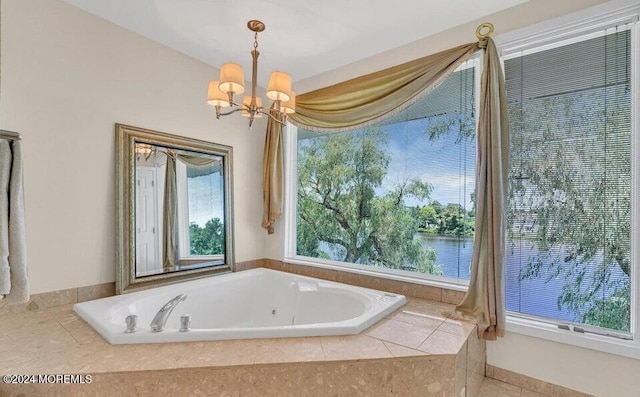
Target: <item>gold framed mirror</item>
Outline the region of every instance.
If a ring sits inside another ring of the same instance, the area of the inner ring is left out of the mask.
[[[232,147],[126,125],[116,124],[116,236],[117,246],[116,269],[116,290],[118,294],[220,273],[232,271],[234,264],[233,234],[232,169]]]

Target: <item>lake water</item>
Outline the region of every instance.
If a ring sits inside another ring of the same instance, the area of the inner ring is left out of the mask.
[[[507,310],[527,314],[559,320],[580,322],[578,315],[567,310],[558,308],[557,300],[565,283],[572,281],[561,274],[556,276],[542,271],[540,277],[519,280],[520,268],[525,266],[531,258],[540,258],[546,263],[550,262],[553,255],[563,259],[566,255],[561,248],[553,251],[549,254],[541,253],[529,241],[517,244],[507,244],[506,268],[505,277]],[[420,234],[416,236],[423,241],[423,247],[436,249],[437,257],[437,263],[443,269],[443,276],[468,280],[470,276],[470,268],[473,246],[473,238],[455,238]],[[613,271],[612,278],[618,278],[627,277],[620,271]],[[593,262],[602,261],[602,256],[593,258]],[[608,296],[611,292],[603,291],[601,298]]]
[[[432,248],[436,251],[437,257],[436,263],[440,266],[443,272],[443,276],[452,278],[468,280],[470,277],[470,265],[472,256],[473,244],[473,238],[469,237],[460,238],[430,235],[421,233],[415,236],[421,240],[424,248]]]

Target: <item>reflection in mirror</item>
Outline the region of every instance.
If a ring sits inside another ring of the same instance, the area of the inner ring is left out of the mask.
[[[136,277],[140,277],[224,264],[224,206],[223,165],[221,156],[206,154],[143,143],[135,143],[136,198],[135,202],[136,244]]]
[[[117,124],[116,129],[116,182],[117,242],[116,293],[122,293],[214,274],[232,271],[234,265],[233,236],[232,163],[232,147],[135,127]]]

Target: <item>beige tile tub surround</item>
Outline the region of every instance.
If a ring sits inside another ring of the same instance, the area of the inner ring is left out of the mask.
[[[452,322],[438,316],[443,309],[451,309],[452,305],[411,298],[409,303],[373,327],[358,335],[348,336],[218,341],[181,343],[129,345],[110,345],[72,311],[72,304],[52,308],[29,306],[18,312],[4,312],[0,324],[0,374],[92,374],[93,383],[82,385],[0,385],[0,396],[63,395],[177,395],[276,395],[330,395],[461,396],[466,386],[469,396],[474,396],[475,379],[484,365],[484,344],[475,337],[475,329],[472,325]]]
[[[308,371],[318,371],[338,362],[366,361],[370,368],[392,358],[435,359],[442,346],[458,347],[465,334],[470,335],[475,325],[441,318],[442,312],[449,310],[463,298],[462,292],[307,266],[296,265],[268,259],[261,259],[235,264],[238,271],[262,267],[430,299],[426,301],[412,299],[402,308],[360,335],[339,337],[222,341],[164,344],[161,349],[154,349],[154,345],[110,346],[70,309],[72,304],[114,295],[114,282],[33,295],[30,301],[24,305],[9,306],[6,300],[0,300],[0,357],[10,357],[0,363],[1,374],[48,373],[92,373],[95,385],[81,390],[80,395],[91,390],[102,390],[109,385],[124,381],[154,390],[161,387],[178,392],[191,384],[169,385],[151,379],[164,379],[162,370],[204,371],[228,380],[240,368],[258,382],[259,377],[268,377],[258,384],[267,385],[270,379],[299,366],[290,362],[304,363]],[[467,397],[474,396],[483,384],[484,397],[493,397],[497,390],[511,390],[518,397],[583,397],[588,395],[488,365],[485,372],[486,343],[475,338],[468,338],[460,347],[454,361],[454,372],[451,382],[459,393],[466,384]],[[75,386],[63,386],[55,392],[45,392],[40,388],[10,387],[0,384],[0,395],[73,395]],[[339,395],[339,380],[315,372],[315,379]],[[361,385],[351,385],[354,395],[367,394]],[[442,339],[443,333],[451,335],[441,346],[434,342]],[[135,393],[134,389],[122,389],[123,396]],[[400,330],[408,331],[407,339],[398,337]],[[253,373],[251,368],[272,367],[272,373],[263,368]],[[397,381],[403,376],[388,372]],[[242,394],[251,395],[252,391],[242,388]],[[369,376],[382,376],[374,371],[368,371]],[[326,366],[310,366],[319,362]],[[352,367],[340,367],[345,371]],[[117,387],[128,387],[126,383]]]
[[[30,299],[27,303],[16,305],[8,305],[6,300],[0,300],[0,316],[10,313],[16,313],[26,311],[33,311],[78,303],[98,299],[115,295],[115,282],[108,283],[49,292],[32,295]]]
[[[56,385],[55,391],[32,385],[24,385],[8,392],[7,397],[60,395],[69,397],[90,395],[105,396],[254,396],[258,397],[275,396],[454,396],[448,388],[452,381],[442,375],[444,369],[450,366],[452,359],[444,360],[434,357],[401,359],[324,362],[243,366],[220,368],[213,367],[154,371],[134,371],[94,374],[92,383],[87,385]],[[433,381],[434,377],[442,380]]]

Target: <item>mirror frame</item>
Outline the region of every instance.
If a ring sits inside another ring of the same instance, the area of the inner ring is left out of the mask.
[[[232,171],[232,147],[228,146],[127,125],[116,124],[116,290],[116,294],[121,294],[221,273],[234,271],[233,205],[232,194],[233,190]],[[224,189],[223,187],[225,247],[225,263],[221,265],[140,277],[136,277],[135,254],[135,143],[142,143],[168,147],[218,156],[222,157]]]

